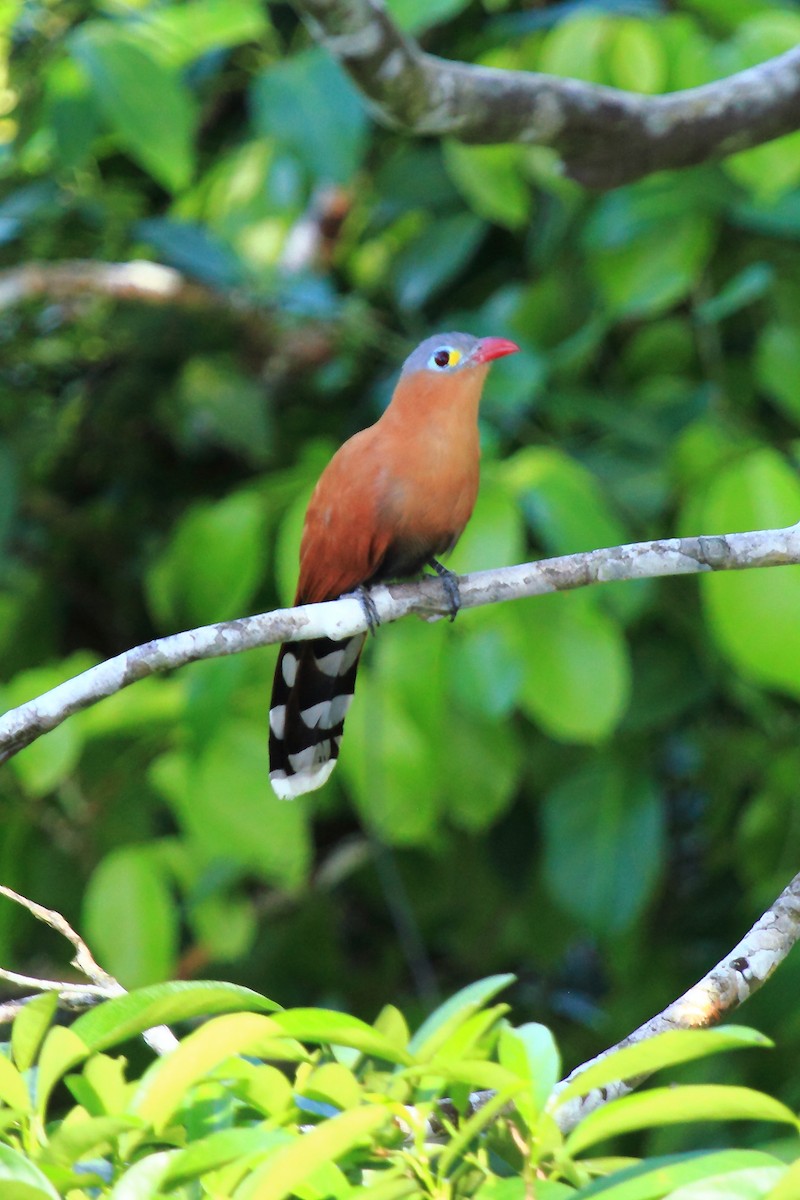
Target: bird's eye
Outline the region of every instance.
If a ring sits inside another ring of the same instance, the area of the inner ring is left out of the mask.
[[[443,346],[436,350],[431,356],[428,361],[428,369],[434,369],[443,370],[456,367],[463,356],[461,352],[451,347]]]

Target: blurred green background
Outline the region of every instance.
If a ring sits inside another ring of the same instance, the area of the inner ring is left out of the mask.
[[[482,412],[484,463],[480,505],[450,565],[461,572],[645,538],[779,526],[800,518],[800,134],[682,174],[662,174],[602,196],[565,182],[548,150],[416,141],[376,128],[352,87],[285,6],[237,0],[154,3],[0,3],[0,263],[13,273],[0,278],[0,654],[3,707],[16,705],[95,662],[156,636],[289,602],[304,502],[335,445],[382,411],[401,359],[422,336],[451,328],[515,338],[524,352],[493,369]],[[481,974],[516,970],[515,1015],[553,1025],[569,1066],[612,1042],[673,999],[729,949],[795,873],[800,857],[800,568],[732,575],[623,584],[465,613],[452,627],[408,620],[380,632],[369,646],[338,769],[328,788],[292,805],[278,803],[267,784],[266,717],[274,649],[201,664],[140,684],[72,719],[12,760],[0,776],[0,879],[75,922],[105,966],[129,986],[179,974],[244,981],[285,1004],[339,1005],[370,1019],[390,999],[418,1018],[440,996]],[[764,0],[518,5],[389,0],[392,13],[430,49],[454,58],[554,73],[649,92],[693,86],[761,61],[800,40],[800,10]],[[702,1063],[703,1078],[746,1079],[800,1105],[799,960],[790,960],[744,1016],[780,1042],[781,1054]],[[24,282],[14,269],[35,261],[128,262],[145,257],[178,269],[188,284],[175,303],[97,296],[97,283]],[[52,976],[65,970],[56,939],[6,904],[0,911],[0,964]],[[683,1135],[660,1132],[654,1150]]]

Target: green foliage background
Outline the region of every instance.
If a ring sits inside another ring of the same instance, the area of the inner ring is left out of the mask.
[[[354,90],[286,8],[243,0],[125,3],[0,3],[4,72],[0,93],[0,261],[8,268],[38,260],[162,261],[210,290],[173,306],[52,294],[18,305],[0,290],[0,653],[3,707],[16,705],[95,662],[155,636],[289,602],[305,498],[332,448],[381,412],[401,358],[421,336],[452,328],[514,337],[524,352],[494,369],[483,405],[484,474],[479,508],[451,563],[460,572],[638,539],[785,525],[800,517],[800,134],[711,165],[591,196],[563,179],[544,149],[412,141],[376,128]],[[800,696],[800,572],[794,569],[610,586],[465,614],[452,628],[404,621],[371,642],[336,776],[326,790],[292,806],[277,802],[267,785],[266,710],[274,650],[194,665],[166,679],[147,680],[71,720],[14,759],[0,776],[0,879],[71,918],[108,969],[129,987],[179,975],[227,977],[287,1003],[338,1005],[370,1020],[390,997],[417,1019],[437,998],[478,975],[516,970],[515,1012],[555,1027],[569,1066],[613,1041],[674,998],[727,951],[794,873],[800,857],[798,703]],[[800,39],[798,9],[761,0],[642,3],[632,12],[570,4],[527,10],[487,2],[390,0],[391,11],[430,48],[451,57],[543,71],[652,92],[703,83],[783,51]],[[746,1015],[782,1045],[781,1056],[713,1061],[720,1080],[751,1079],[798,1105],[798,964],[790,961]],[[331,252],[300,273],[286,263],[286,242],[315,195],[339,186],[347,213]],[[7,906],[0,910],[0,963],[57,974],[53,943]],[[653,1151],[672,1148],[683,1135],[666,1129],[652,1140]]]

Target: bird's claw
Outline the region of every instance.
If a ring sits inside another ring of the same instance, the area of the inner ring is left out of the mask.
[[[381,623],[377,608],[368,588],[360,584],[355,590],[354,594],[361,604],[370,633],[375,636],[377,628]]]
[[[430,558],[429,564],[434,570],[441,581],[449,606],[451,623],[454,621],[461,607],[460,589],[457,575],[446,568],[434,558]]]

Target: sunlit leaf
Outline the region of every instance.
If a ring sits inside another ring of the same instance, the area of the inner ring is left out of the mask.
[[[745,1087],[718,1085],[686,1085],[676,1088],[660,1088],[616,1100],[588,1115],[567,1138],[566,1147],[568,1153],[576,1155],[599,1140],[655,1125],[662,1126],[685,1122],[717,1120],[751,1120],[784,1123],[797,1127],[797,1118],[786,1106],[769,1096]]]

